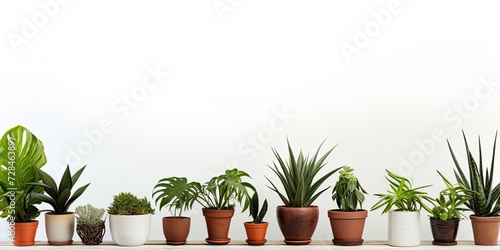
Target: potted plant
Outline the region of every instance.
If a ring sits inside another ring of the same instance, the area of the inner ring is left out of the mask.
[[[5,133],[0,140],[0,217],[6,218],[10,229],[10,236],[15,246],[29,246],[34,245],[34,241],[38,224],[37,218],[40,213],[38,209],[35,205],[42,203],[31,196],[32,191],[39,192],[44,192],[41,188],[28,185],[29,182],[38,182],[40,177],[36,175],[32,166],[36,168],[41,168],[47,161],[45,156],[43,143],[33,134],[29,130],[22,126],[16,126]]]
[[[106,211],[109,215],[110,228],[113,241],[118,245],[123,246],[141,246],[148,240],[150,232],[151,216],[154,212],[154,210],[146,197],[141,199],[134,195],[128,192],[123,192],[114,196],[113,201]]]
[[[277,216],[278,224],[287,244],[296,245],[306,245],[310,243],[318,221],[319,212],[319,208],[312,204],[316,199],[320,195],[330,187],[327,187],[318,191],[323,182],[334,173],[340,169],[340,167],[329,171],[315,180],[316,176],[325,165],[325,160],[335,147],[326,152],[324,155],[318,158],[319,152],[323,143],[319,147],[315,154],[312,158],[305,157],[301,151],[296,159],[295,156],[288,141],[288,145],[289,159],[286,163],[274,148],[272,149],[278,163],[273,162],[273,167],[268,166],[278,177],[285,192],[280,191],[274,183],[270,179],[266,177],[271,186],[268,186],[271,190],[277,193],[285,205],[277,206]]]
[[[500,183],[493,185],[493,177],[497,136],[498,130],[494,138],[491,166],[489,170],[483,164],[480,137],[479,140],[479,168],[469,148],[464,131],[463,134],[466,150],[469,175],[469,179],[464,173],[458,162],[448,140],[448,146],[455,165],[454,171],[457,181],[468,189],[473,191],[471,200],[465,202],[465,206],[469,208],[474,214],[470,216],[474,237],[475,245],[497,245],[500,223]]]
[[[183,217],[182,214],[183,211],[191,209],[198,196],[201,186],[198,182],[189,182],[185,177],[169,177],[159,180],[153,191],[153,200],[156,195],[155,203],[160,210],[166,206],[172,214],[172,216],[164,217],[163,216],[162,223],[164,235],[166,239],[166,243],[172,245],[181,245],[185,244],[190,230],[190,217]]]
[[[462,219],[462,212],[468,210],[468,209],[460,207],[472,198],[473,192],[459,183],[453,184],[448,180],[437,170],[443,181],[447,187],[439,193],[439,197],[435,198],[435,206],[429,211],[431,229],[434,240],[431,244],[438,245],[443,245],[448,246],[457,244],[456,239],[460,220]]]
[[[383,208],[382,213],[389,213],[388,226],[388,244],[391,246],[416,246],[420,245],[420,211],[422,207],[428,211],[429,209],[424,202],[424,200],[432,203],[432,199],[424,192],[421,189],[431,186],[429,185],[413,188],[411,182],[406,178],[395,174],[386,169],[387,174],[386,179],[389,183],[390,187],[387,194],[374,194],[379,197],[379,201],[373,205],[372,210]],[[395,206],[396,210],[390,210]]]
[[[335,245],[350,246],[361,245],[363,241],[362,236],[366,218],[368,214],[367,210],[362,209],[362,203],[364,202],[365,198],[364,194],[368,194],[359,182],[358,178],[353,173],[355,170],[348,166],[344,166],[339,172],[340,173],[339,178],[332,191],[332,199],[337,205],[339,209],[332,209],[328,211],[328,215],[334,239],[332,240]]]
[[[106,209],[101,208],[97,208],[91,205],[92,204],[88,204],[84,206],[78,206],[75,208],[76,220],[76,231],[81,240],[83,244],[88,245],[98,245],[102,243],[103,237],[105,233],[105,222],[103,218]]]
[[[75,229],[75,217],[74,213],[68,211],[70,206],[76,199],[80,197],[90,184],[90,182],[79,188],[71,195],[71,191],[74,186],[83,172],[86,166],[84,166],[77,171],[74,175],[72,175],[68,164],[58,186],[52,177],[41,169],[34,167],[35,174],[39,175],[41,182],[32,182],[31,185],[40,187],[44,190],[45,194],[36,192],[32,192],[31,196],[44,202],[49,204],[53,209],[45,214],[45,227],[49,245],[71,245],[73,241],[72,239]]]
[[[247,236],[246,242],[250,245],[264,245],[267,241],[265,238],[268,226],[268,222],[264,222],[263,220],[268,210],[268,206],[267,199],[265,199],[262,206],[259,211],[259,199],[258,194],[259,193],[255,192],[250,200],[249,211],[250,209],[250,215],[253,220],[249,222],[244,222],[244,225]]]
[[[244,177],[250,178],[249,174],[241,170],[235,168],[226,170],[224,174],[219,175],[212,178],[201,186],[201,190],[197,200],[203,207],[202,211],[205,218],[208,235],[206,242],[210,244],[223,245],[227,244],[231,241],[228,235],[231,219],[234,214],[234,209],[237,203],[239,204],[244,203],[242,210],[243,213],[248,208],[250,200],[247,189],[256,190],[250,183],[242,181]]]

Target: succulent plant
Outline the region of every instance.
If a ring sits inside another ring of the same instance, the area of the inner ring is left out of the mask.
[[[88,225],[95,225],[100,223],[103,222],[103,218],[105,211],[105,209],[101,208],[97,208],[91,205],[92,204],[88,204],[83,206],[78,206],[75,208],[76,220],[77,224]]]
[[[150,202],[145,197],[141,199],[134,195],[129,192],[123,192],[115,195],[113,201],[107,210],[108,214],[113,215],[139,215],[150,214],[154,213],[154,209],[152,207]]]

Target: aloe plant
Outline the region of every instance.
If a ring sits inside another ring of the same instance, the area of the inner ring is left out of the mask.
[[[267,187],[277,193],[286,207],[308,207],[325,191],[330,187],[317,191],[327,178],[340,169],[340,167],[332,170],[328,172],[316,180],[314,180],[319,171],[326,165],[325,161],[326,159],[336,146],[332,148],[319,158],[318,159],[319,152],[324,142],[319,146],[315,154],[312,158],[303,155],[302,150],[296,159],[289,142],[287,139],[289,159],[286,163],[274,148],[272,149],[274,154],[277,159],[278,163],[273,162],[273,167],[269,166],[269,167],[278,177],[284,189],[284,193],[280,191],[274,183],[267,177],[266,178],[271,185]]]
[[[249,205],[250,214],[253,219],[253,223],[262,223],[268,209],[268,204],[267,199],[265,199],[262,206],[260,210],[259,209],[259,199],[258,194],[256,191],[251,198],[250,201],[250,207]]]
[[[77,171],[74,175],[72,175],[70,169],[68,164],[58,186],[53,178],[48,174],[41,169],[35,168],[35,173],[40,176],[41,182],[33,182],[29,184],[36,186],[42,187],[46,194],[43,194],[34,192],[30,195],[35,198],[47,203],[52,206],[54,214],[63,214],[67,213],[70,206],[73,202],[81,196],[90,184],[91,183],[86,184],[78,189],[71,195],[71,191],[75,185],[79,178],[83,172],[86,166],[84,166]]]
[[[454,172],[457,181],[469,189],[473,190],[472,199],[464,203],[475,215],[484,217],[495,216],[500,213],[500,183],[493,187],[494,168],[496,145],[498,131],[496,132],[493,147],[491,166],[489,169],[483,166],[481,143],[480,137],[478,137],[479,145],[479,168],[469,148],[465,133],[463,130],[462,132],[466,149],[467,159],[469,174],[469,178],[468,180],[459,164],[448,140],[447,143],[455,165]]]
[[[2,137],[0,141],[0,217],[4,218],[9,217],[7,221],[22,222],[28,222],[38,217],[40,213],[36,205],[42,202],[36,199],[31,196],[32,192],[44,192],[41,188],[34,187],[26,183],[39,181],[39,177],[35,173],[34,167],[38,169],[44,166],[47,161],[42,141],[41,141],[25,127],[19,125],[8,130]],[[14,201],[14,206],[10,206],[11,201]]]
[[[248,193],[248,189],[255,191],[254,187],[251,183],[243,181],[244,176],[250,178],[250,175],[244,171],[235,168],[226,170],[224,174],[219,175],[212,178],[201,186],[201,192],[200,192],[197,200],[204,208],[221,210],[230,209],[234,209],[236,204],[243,204],[242,212],[249,208],[250,199]]]
[[[174,217],[181,217],[182,211],[191,209],[193,205],[196,200],[201,189],[201,185],[197,182],[188,182],[187,178],[181,177],[167,177],[169,178],[164,178],[158,181],[157,185],[155,186],[152,194],[153,198],[156,196],[155,203],[159,208],[161,212],[162,207],[167,207]]]
[[[431,198],[426,193],[420,190],[432,185],[427,185],[413,188],[412,183],[406,178],[398,175],[386,169],[387,174],[386,179],[389,183],[391,189],[385,194],[375,194],[375,196],[379,197],[379,201],[372,206],[371,210],[376,210],[380,208],[384,207],[382,213],[386,213],[390,211],[393,207],[396,207],[396,211],[419,211],[423,207],[427,211],[431,210],[424,202],[424,200],[433,203]]]
[[[365,190],[361,185],[357,177],[353,175],[354,169],[348,166],[344,166],[339,172],[340,173],[339,178],[334,187],[332,191],[332,200],[336,202],[338,207],[343,211],[357,211],[358,205],[362,210],[362,203],[364,202],[365,198],[364,194],[368,194]]]

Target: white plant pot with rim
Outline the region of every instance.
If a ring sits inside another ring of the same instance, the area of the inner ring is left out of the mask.
[[[419,246],[421,238],[420,237],[420,211],[396,211],[393,210],[389,211],[388,226],[388,244],[391,246],[402,247]]]
[[[48,241],[49,245],[71,245],[73,242],[73,237],[75,229],[75,215],[72,211],[65,214],[55,214],[51,212],[47,212],[45,215],[45,228]]]
[[[109,219],[111,235],[113,240],[117,245],[124,246],[140,246],[145,244],[149,237],[151,224],[151,214],[147,214],[143,215],[109,215]]]

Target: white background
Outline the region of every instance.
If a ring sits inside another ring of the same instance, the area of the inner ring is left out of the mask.
[[[370,194],[363,207],[370,208],[377,200],[372,194],[384,192],[388,187],[384,177],[386,168],[412,178],[414,185],[434,184],[428,191],[433,197],[444,187],[435,170],[439,169],[453,180],[453,164],[444,139],[449,139],[461,162],[465,164],[461,129],[465,130],[473,148],[477,148],[476,136],[482,135],[486,160],[489,164],[494,134],[499,127],[500,59],[499,4],[495,1],[240,1],[51,1],[1,1],[0,6],[0,132],[22,123],[44,142],[49,163],[42,169],[59,178],[65,165],[69,162],[73,170],[88,164],[79,184],[91,182],[89,189],[72,207],[89,203],[106,209],[115,194],[125,191],[150,198],[152,188],[160,178],[176,175],[203,182],[233,166],[249,172],[262,197],[268,198],[271,207],[266,218],[270,223],[267,239],[278,240],[283,238],[277,226],[274,208],[282,202],[266,186],[265,176],[277,180],[267,166],[273,162],[272,147],[285,154],[287,135],[295,150],[314,151],[326,137],[325,150],[339,143],[329,159],[327,169],[347,165],[354,167],[360,180]],[[386,240],[387,215],[375,210],[368,215],[364,236],[368,240]],[[332,239],[326,212],[334,207],[329,190],[314,203],[320,206],[321,216],[313,239]],[[198,205],[186,214],[193,218],[189,240],[202,240],[207,237],[203,218]],[[249,220],[246,213],[235,213],[229,236],[237,240],[246,239],[242,223]],[[161,217],[168,215],[167,211],[157,212],[153,218],[151,240],[162,240]],[[472,240],[470,221],[461,222],[459,240]],[[432,239],[427,215],[422,211],[422,239]],[[36,239],[45,240],[43,215]],[[158,83],[151,77],[150,70],[161,72]],[[334,185],[337,174],[324,185]],[[7,234],[3,228],[0,236],[5,239]]]

